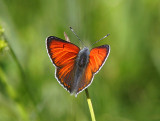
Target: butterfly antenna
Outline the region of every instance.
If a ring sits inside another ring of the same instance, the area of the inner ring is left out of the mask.
[[[107,35],[93,43],[92,45],[93,45],[105,38],[109,36],[111,34],[107,34]]]
[[[70,29],[75,35],[84,46],[84,43],[78,36],[74,31],[72,27],[70,27]]]

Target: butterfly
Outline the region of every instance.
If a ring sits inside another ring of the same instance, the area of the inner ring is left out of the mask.
[[[101,69],[108,57],[110,52],[110,46],[106,44],[107,45],[104,45],[93,48],[90,50],[86,47],[85,47],[82,49],[79,48],[79,47],[72,43],[59,38],[54,36],[49,36],[46,40],[46,46],[48,54],[52,62],[56,68],[55,73],[55,77],[60,84],[61,85],[66,89],[69,93],[77,95],[88,87],[89,87],[93,80],[95,74]]]

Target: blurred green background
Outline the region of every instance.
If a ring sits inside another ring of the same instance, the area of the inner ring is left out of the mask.
[[[83,41],[89,45],[109,33],[111,35],[93,46],[109,44],[111,48],[110,54],[105,64],[99,73],[95,77],[92,85],[88,88],[90,93],[97,121],[160,121],[160,0],[72,0],[0,0],[0,24],[1,28],[0,41],[0,121],[87,121],[91,120],[85,94],[84,92],[80,93],[77,98],[72,96],[58,84],[54,76],[55,69],[50,60],[47,54],[45,43],[45,38],[52,35],[64,39],[64,30],[67,34],[73,44],[82,45],[68,27],[71,26]],[[4,36],[2,32],[4,30]]]

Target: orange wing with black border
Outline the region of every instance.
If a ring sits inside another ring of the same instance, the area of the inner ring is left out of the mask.
[[[77,56],[80,50],[79,47],[71,43],[61,39],[54,36],[51,36],[47,38],[47,50],[50,58],[53,63],[56,67],[56,77],[59,83],[66,89],[70,92],[71,90],[71,86],[73,82],[74,72],[74,68]]]
[[[89,62],[87,66],[84,74],[82,78],[82,80],[79,85],[79,87],[77,91],[77,94],[87,88],[91,83],[93,79],[95,74],[99,71],[107,59],[108,55],[109,55],[110,49],[109,45],[103,45],[92,49],[90,52],[89,58]]]

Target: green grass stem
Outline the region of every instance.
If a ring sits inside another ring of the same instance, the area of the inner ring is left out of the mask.
[[[92,104],[91,99],[89,95],[88,89],[85,89],[86,96],[87,98],[88,106],[89,108],[92,121],[96,121],[94,111]]]

